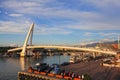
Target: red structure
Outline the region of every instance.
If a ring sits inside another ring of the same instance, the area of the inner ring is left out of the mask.
[[[112,44],[112,46],[116,49],[118,49],[118,44]]]

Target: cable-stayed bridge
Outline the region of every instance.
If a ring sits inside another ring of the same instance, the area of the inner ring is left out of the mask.
[[[116,52],[112,51],[106,51],[94,49],[86,48],[77,47],[67,46],[50,46],[52,45],[46,46],[39,45],[37,46],[31,46],[32,44],[32,39],[33,33],[34,25],[33,23],[30,27],[30,28],[26,37],[25,41],[23,45],[23,47],[16,48],[8,50],[8,52],[12,52],[20,50],[22,50],[22,53],[21,51],[20,56],[25,56],[26,54],[26,49],[30,49],[41,48],[52,48],[61,49],[72,50],[85,51],[91,52],[100,53],[109,54],[116,55]],[[29,37],[30,37],[30,44],[28,47],[27,45]]]

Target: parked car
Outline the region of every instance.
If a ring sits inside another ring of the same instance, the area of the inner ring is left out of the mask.
[[[65,66],[71,64],[68,62],[64,62],[61,64],[61,66]]]
[[[50,73],[54,68],[55,67],[51,67],[49,66],[45,71],[46,73]]]

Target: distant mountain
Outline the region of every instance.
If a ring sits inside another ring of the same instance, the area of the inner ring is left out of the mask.
[[[116,41],[112,41],[100,43],[97,43],[87,44],[86,47],[94,47],[100,44],[118,44],[118,43],[117,39]]]

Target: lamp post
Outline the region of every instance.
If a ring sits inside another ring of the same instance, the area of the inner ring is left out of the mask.
[[[118,49],[120,49],[120,45],[119,36],[118,37]]]

